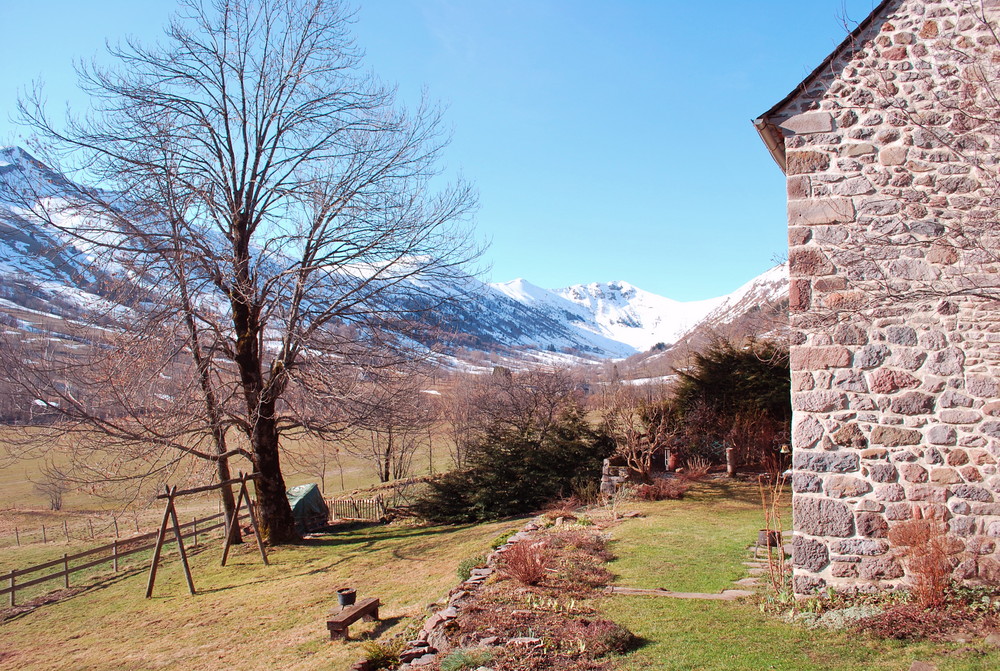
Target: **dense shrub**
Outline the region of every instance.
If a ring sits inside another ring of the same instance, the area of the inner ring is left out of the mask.
[[[648,501],[673,500],[682,498],[689,488],[690,484],[682,478],[655,478],[652,483],[639,485],[635,488],[634,494],[637,499]]]
[[[469,446],[465,470],[450,472],[429,483],[428,491],[414,504],[414,510],[426,519],[436,522],[455,523],[490,520],[537,510],[548,502],[568,494],[587,480],[599,481],[602,462],[612,451],[609,441],[589,426],[580,410],[572,408],[562,413],[543,433],[530,429],[522,431],[499,425]]]
[[[777,472],[785,468],[776,449],[781,443],[788,443],[791,414],[788,348],[769,341],[751,341],[740,346],[724,341],[719,341],[694,356],[693,366],[677,371],[680,380],[668,410],[677,413],[683,426],[682,436],[673,448],[685,458],[700,457],[718,463],[724,460],[726,447],[736,447],[740,463],[761,466]]]
[[[503,560],[500,568],[502,574],[516,580],[522,584],[528,586],[537,585],[545,578],[552,561],[550,553],[544,543],[538,542],[521,541],[511,546],[503,555]]]

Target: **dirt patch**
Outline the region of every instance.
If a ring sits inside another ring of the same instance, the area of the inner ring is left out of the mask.
[[[15,618],[32,611],[39,607],[60,601],[85,591],[86,587],[60,589],[32,599],[20,605],[0,609],[0,622],[4,622]],[[0,656],[0,662],[4,658]]]

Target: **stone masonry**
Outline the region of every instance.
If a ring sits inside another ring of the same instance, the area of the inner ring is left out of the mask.
[[[795,592],[806,593],[828,586],[849,592],[889,588],[905,582],[904,569],[888,540],[890,528],[904,519],[937,519],[955,539],[959,578],[977,580],[1000,568],[1000,473],[1000,403],[997,384],[1000,365],[1000,212],[996,160],[1000,153],[1000,125],[981,119],[1000,112],[1000,102],[989,103],[990,87],[977,85],[977,77],[995,77],[1000,51],[994,31],[1000,0],[887,0],[793,93],[754,123],[787,176],[791,323],[792,328],[794,580]]]

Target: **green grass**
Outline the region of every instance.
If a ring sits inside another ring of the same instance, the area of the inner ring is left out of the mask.
[[[208,546],[191,558],[196,595],[188,596],[178,558],[171,556],[162,564],[152,600],[143,599],[147,572],[137,571],[64,601],[43,607],[0,626],[4,643],[0,663],[4,668],[57,669],[190,669],[196,671],[225,668],[258,669],[343,669],[364,656],[361,641],[402,632],[421,621],[430,603],[442,601],[456,582],[455,572],[460,559],[485,549],[493,537],[517,524],[508,522],[471,527],[410,527],[398,525],[362,528],[331,535],[299,545],[273,548],[270,553],[271,566],[264,566],[251,543],[236,550],[227,567],[219,567],[220,543]],[[381,623],[357,623],[351,626],[351,642],[330,642],[325,625],[326,615],[336,608],[336,589],[345,586],[357,588],[359,597],[376,596],[382,600]]]
[[[789,625],[760,613],[753,603],[671,599],[663,597],[617,596],[604,599],[600,606],[606,616],[626,626],[646,641],[642,647],[620,659],[620,668],[655,671],[764,669],[858,671],[873,669],[906,670],[915,659],[934,662],[943,671],[965,671],[1000,668],[1000,651],[995,649],[983,656],[969,650],[969,645],[881,641],[846,632],[832,632]],[[755,485],[713,481],[696,485],[684,500],[636,505],[647,516],[628,520],[613,530],[613,550],[620,558],[609,565],[619,585],[687,591],[716,592],[733,586],[732,581],[747,575],[743,562],[761,524],[762,515]]]

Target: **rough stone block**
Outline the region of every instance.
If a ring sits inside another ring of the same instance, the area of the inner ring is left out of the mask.
[[[902,568],[894,558],[886,556],[870,557],[863,558],[859,565],[859,577],[868,580],[889,580],[902,577],[904,573]]]
[[[853,143],[844,145],[841,150],[841,155],[845,157],[855,157],[875,154],[877,150],[873,144],[861,142],[863,143]]]
[[[816,249],[805,247],[798,247],[789,252],[789,275],[794,278],[805,277],[811,278],[835,274],[836,269],[824,253]]]
[[[811,284],[810,280],[804,279],[796,279],[789,282],[789,310],[793,312],[804,312],[808,311],[811,305],[812,295]]]
[[[952,496],[962,499],[980,502],[994,502],[994,495],[984,488],[966,484],[956,484],[951,488]]]
[[[792,117],[781,123],[780,127],[797,135],[821,133],[827,133],[832,131],[834,127],[833,122],[833,118],[829,112],[819,111],[807,112]]]
[[[826,581],[822,578],[815,576],[801,575],[793,575],[792,582],[793,591],[797,594],[811,594],[823,589],[826,585]]]
[[[798,371],[813,371],[834,368],[844,368],[849,366],[851,361],[850,351],[844,347],[838,346],[821,347],[811,346],[797,346],[790,349],[790,364],[792,369]]]
[[[870,344],[858,351],[855,355],[854,360],[855,366],[862,368],[875,368],[882,365],[891,352],[889,348],[883,344]]]
[[[911,375],[902,371],[882,368],[877,370],[870,374],[869,378],[871,391],[875,393],[886,394],[890,394],[903,389],[914,388],[920,385],[920,381]]]
[[[813,417],[807,416],[797,420],[793,430],[793,444],[796,449],[808,449],[814,446],[824,434],[824,430],[821,424]]]
[[[917,345],[917,338],[916,331],[912,328],[908,326],[896,325],[898,326],[890,326],[885,329],[886,340],[893,344],[911,346]]]
[[[802,471],[818,473],[847,473],[859,471],[860,461],[857,454],[844,451],[825,451],[821,452],[805,451],[798,451],[793,456],[793,468],[797,471]]]
[[[862,432],[855,423],[849,423],[842,426],[832,437],[835,444],[842,446],[857,448],[862,448],[867,446],[867,440]]]
[[[789,226],[806,226],[850,222],[854,220],[856,214],[853,202],[846,198],[830,198],[828,199],[819,199],[795,201],[788,202],[788,212]]]
[[[825,484],[825,490],[828,495],[834,498],[855,498],[871,491],[871,487],[869,483],[859,478],[850,476],[837,475],[828,478]]]
[[[873,464],[868,467],[868,476],[872,482],[879,483],[894,483],[898,478],[898,471],[894,465],[886,463],[887,464]]]
[[[825,153],[811,150],[806,150],[802,151],[791,151],[786,154],[786,175],[793,175],[810,174],[824,171],[829,168],[831,161],[831,156]]]
[[[822,478],[816,475],[805,473],[797,472],[792,475],[792,489],[794,493],[822,493]]]
[[[827,536],[844,538],[853,536],[855,532],[854,517],[849,509],[845,504],[825,498],[800,497],[793,499],[793,517],[797,531],[814,536]]]
[[[883,165],[889,166],[902,165],[906,162],[908,151],[905,146],[890,146],[882,149],[879,153],[879,162]]]
[[[829,562],[829,551],[824,543],[799,535],[795,535],[793,540],[792,561],[795,567],[814,572],[818,572],[827,566]]]
[[[981,416],[979,412],[974,410],[958,409],[948,409],[940,412],[939,417],[941,421],[950,424],[973,424],[981,421]]]
[[[859,574],[857,562],[834,561],[831,565],[831,576],[838,578],[857,578]]]
[[[888,524],[885,518],[882,514],[870,512],[864,512],[856,514],[856,525],[858,534],[867,538],[886,538],[888,531]]]
[[[960,349],[956,348],[950,348],[939,351],[930,354],[925,365],[928,371],[934,375],[947,376],[958,375],[962,373],[965,360],[964,352]]]
[[[823,413],[845,409],[849,406],[846,394],[833,391],[820,390],[820,391],[801,392],[793,394],[793,409],[797,411],[806,412]]]
[[[918,392],[913,391],[902,394],[892,399],[890,403],[890,410],[895,413],[907,415],[912,415],[927,414],[933,412],[934,408],[934,397]]]
[[[923,466],[908,463],[900,465],[899,471],[905,481],[915,483],[922,483],[927,482],[928,478],[927,470]]]
[[[921,440],[921,435],[920,431],[889,426],[879,426],[874,427],[871,434],[870,442],[877,445],[892,446],[915,445],[920,444]]]
[[[905,490],[902,485],[896,484],[892,484],[882,487],[877,487],[875,493],[876,500],[889,502],[899,502],[905,500]]]
[[[886,540],[852,538],[835,542],[832,547],[833,552],[844,555],[877,556],[884,554],[889,550],[889,544]]]
[[[955,445],[957,440],[957,435],[955,429],[950,426],[940,425],[933,425],[927,432],[927,441],[934,445],[946,446]]]

